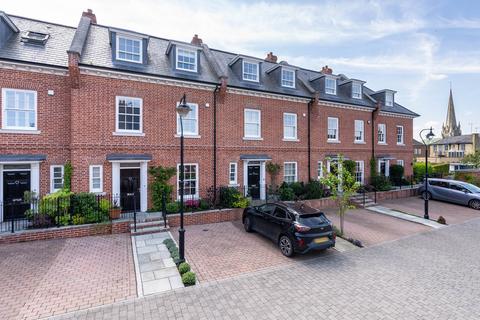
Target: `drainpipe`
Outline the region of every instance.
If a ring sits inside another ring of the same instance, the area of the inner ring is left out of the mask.
[[[307,129],[307,139],[308,147],[307,145],[308,153],[307,151],[308,165],[308,181],[311,181],[311,108],[314,102],[314,99],[311,99],[309,103],[307,105],[307,122],[308,120]]]
[[[219,90],[219,85],[217,84],[213,92],[213,178],[214,197],[213,202],[216,203],[217,177],[217,127],[216,123],[217,119],[217,94]]]

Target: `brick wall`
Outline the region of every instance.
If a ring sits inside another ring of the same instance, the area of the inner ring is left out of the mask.
[[[244,209],[240,208],[233,209],[216,210],[188,213],[184,213],[184,225],[196,225],[222,222],[240,220],[242,216]],[[168,219],[168,225],[171,227],[176,227],[180,225],[180,215],[178,214],[167,215]]]

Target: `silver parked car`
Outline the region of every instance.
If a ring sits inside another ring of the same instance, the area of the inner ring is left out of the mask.
[[[418,189],[423,198],[428,197],[428,199],[433,199],[466,205],[474,209],[480,210],[480,188],[474,185],[462,181],[434,178],[429,178],[428,180],[429,184],[427,193],[425,190],[425,186],[423,185]]]

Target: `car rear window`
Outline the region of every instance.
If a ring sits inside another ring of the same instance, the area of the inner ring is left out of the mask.
[[[323,213],[319,212],[312,214],[307,214],[299,215],[297,219],[298,222],[304,225],[309,226],[313,226],[330,223],[329,222],[329,221],[325,216]]]

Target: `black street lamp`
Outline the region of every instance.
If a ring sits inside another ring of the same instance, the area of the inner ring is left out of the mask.
[[[425,177],[424,182],[425,186],[424,197],[424,219],[429,219],[429,207],[428,203],[429,199],[428,186],[428,152],[429,146],[425,141],[422,135],[422,134],[425,130],[430,132],[425,135],[426,139],[427,139],[429,143],[434,136],[433,129],[432,127],[430,128],[421,130],[419,134],[422,141],[425,146]]]
[[[176,112],[179,114],[180,130],[180,173],[179,171],[180,177],[179,185],[180,189],[180,218],[179,241],[179,253],[180,263],[185,261],[184,255],[185,249],[185,241],[184,236],[185,232],[184,227],[184,146],[183,123],[183,119],[191,110],[186,101],[186,94],[184,94],[176,108]]]

